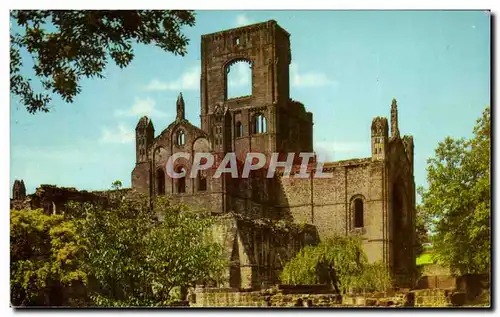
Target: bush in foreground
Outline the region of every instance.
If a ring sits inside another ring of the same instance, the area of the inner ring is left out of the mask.
[[[326,284],[331,285],[337,292],[344,293],[352,289],[362,289],[366,291],[385,291],[391,284],[391,280],[390,275],[385,265],[381,263],[368,263],[366,256],[363,251],[359,239],[351,237],[333,237],[322,242],[316,246],[308,246],[304,248],[289,262],[285,266],[281,274],[281,281],[286,284]]]

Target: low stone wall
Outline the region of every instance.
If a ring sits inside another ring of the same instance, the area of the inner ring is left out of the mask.
[[[334,294],[285,294],[280,293],[276,294],[267,296],[267,302],[269,307],[342,307],[342,296]]]
[[[237,289],[227,288],[197,288],[195,291],[195,301],[190,302],[190,307],[255,307],[268,306],[260,291],[241,291]]]
[[[450,275],[433,275],[431,276],[422,276],[417,282],[417,289],[457,289],[457,279]]]
[[[310,286],[279,286],[264,290],[245,291],[236,289],[226,288],[196,288],[194,297],[190,301],[190,307],[333,307],[415,307],[435,307],[439,306],[444,307],[453,305],[451,296],[455,294],[449,291],[429,290],[416,291],[404,290],[387,292],[360,294],[348,294],[344,295],[334,294],[324,286],[320,285]]]
[[[404,291],[396,292],[392,291],[390,292],[368,293],[364,294],[342,295],[342,303],[344,307],[410,307],[414,306],[414,294],[408,291]]]
[[[203,288],[205,289],[196,289],[195,294],[195,300],[189,303],[191,307],[305,307],[310,307],[314,306],[321,307],[342,307],[342,296],[334,294],[298,294],[294,292],[280,292],[274,289],[259,291],[241,291],[237,289]]]
[[[438,307],[461,306],[464,304],[462,297],[465,298],[463,293],[455,292],[450,290],[436,289],[427,289],[423,290],[419,290],[413,291],[415,295],[415,307]]]

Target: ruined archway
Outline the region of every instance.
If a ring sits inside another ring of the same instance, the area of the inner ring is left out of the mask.
[[[183,166],[177,166],[175,169],[175,173],[182,173],[184,174],[180,177],[176,179],[175,183],[176,189],[176,193],[181,194],[186,193],[186,181],[187,169]]]
[[[163,169],[161,168],[156,169],[155,182],[156,194],[159,195],[165,195],[165,173]]]
[[[226,99],[230,99],[248,96],[252,95],[252,61],[242,58],[238,58],[231,61],[225,66],[226,78],[225,83]]]
[[[362,198],[358,198],[354,200],[354,227],[357,228],[363,228],[364,226],[364,206]]]

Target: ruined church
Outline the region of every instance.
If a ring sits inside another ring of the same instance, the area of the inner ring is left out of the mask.
[[[239,159],[249,152],[260,152],[269,157],[271,153],[313,152],[313,114],[307,111],[303,104],[290,98],[289,68],[291,63],[290,34],[274,20],[201,36],[201,103],[200,108],[201,128],[186,120],[184,98],[179,94],[176,106],[176,119],[157,135],[149,117],[141,117],[136,127],[136,163],[132,173],[132,188],[152,196],[167,195],[194,208],[207,209],[220,216],[221,224],[216,235],[224,245],[230,265],[227,270],[227,287],[253,288],[279,281],[279,273],[285,263],[303,246],[337,235],[355,235],[360,237],[369,262],[381,261],[389,267],[396,284],[403,287],[412,287],[415,265],[414,245],[415,237],[415,198],[413,137],[400,135],[396,99],[390,106],[390,122],[384,117],[374,117],[371,124],[371,152],[371,157],[324,163],[323,172],[333,173],[332,178],[314,178],[315,166],[311,166],[309,179],[285,178],[278,171],[274,178],[266,178],[258,171],[253,171],[249,179],[233,178],[225,174],[220,178],[212,178],[214,170],[201,171],[196,178],[187,177],[176,179],[168,177],[165,168],[168,158],[176,152],[189,152],[192,160],[195,152],[208,152],[219,155],[234,151]],[[252,74],[251,95],[228,99],[228,72],[232,64],[242,61],[249,63]],[[192,162],[178,158],[175,167],[177,172],[183,169],[188,172]],[[360,115],[360,120],[370,120]]]

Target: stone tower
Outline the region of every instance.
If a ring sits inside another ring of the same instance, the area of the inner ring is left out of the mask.
[[[386,150],[388,139],[388,123],[386,117],[375,117],[372,121],[371,129],[372,151],[372,160],[377,161],[385,159],[386,154]]]
[[[215,146],[224,142],[226,151],[234,151],[239,158],[244,157],[247,151],[259,152],[267,154],[278,151],[312,151],[312,114],[305,111],[303,105],[289,99],[289,66],[291,62],[290,42],[289,33],[280,27],[274,20],[202,36],[201,51],[201,129],[214,136]],[[250,65],[252,74],[252,84],[251,95],[228,99],[228,75],[231,66],[238,62],[245,62]],[[223,127],[218,113],[222,108],[227,111]],[[294,127],[301,127],[301,133]],[[219,140],[222,136],[230,138]]]
[[[152,121],[146,116],[143,116],[139,121],[136,127],[136,163],[140,163],[147,162],[148,156],[147,150],[149,145],[151,144],[154,137],[154,129]]]
[[[26,197],[26,190],[25,185],[23,180],[15,180],[13,185],[13,189],[12,196],[13,200],[24,200]]]
[[[149,161],[150,156],[149,151],[154,138],[154,127],[152,121],[147,116],[143,116],[139,121],[135,129],[136,135],[136,162],[135,167],[132,173],[132,187],[149,194],[151,193],[150,182],[151,175],[150,160]]]

